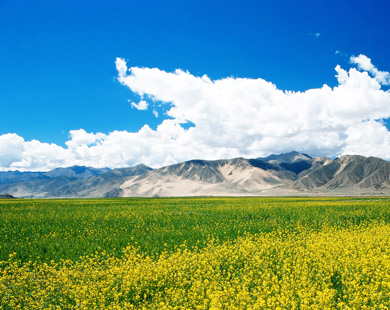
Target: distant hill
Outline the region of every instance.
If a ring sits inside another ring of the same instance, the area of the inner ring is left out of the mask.
[[[12,182],[4,183],[5,176],[13,175],[9,172],[3,173],[3,179],[1,174],[0,179],[4,181],[0,185],[0,192],[7,192],[19,197],[62,197],[66,198],[79,197],[100,197],[119,196],[120,192],[119,187],[127,177],[142,174],[152,169],[144,165],[140,165],[130,168],[124,168],[111,170],[107,168],[101,169],[86,167],[75,166],[67,168],[59,168],[46,172],[39,172],[35,173],[27,172],[16,172]]]
[[[77,178],[77,179],[97,176],[105,173],[110,171],[112,169],[106,168],[96,168],[81,166],[71,166],[73,167],[63,168],[57,168],[48,172],[44,173],[47,177],[53,178],[61,176],[66,177]]]
[[[0,172],[0,192],[7,193],[19,197],[141,197],[164,196],[211,196],[220,195],[225,196],[302,195],[390,195],[390,162],[378,158],[355,155],[346,155],[336,159],[332,159],[324,157],[312,157],[308,155],[296,152],[288,153],[253,159],[239,158],[209,161],[205,160],[192,160],[156,169],[141,165],[133,167],[110,170],[76,166],[67,168],[60,168],[47,172]]]
[[[373,157],[368,158],[356,155],[346,155],[332,161],[328,161],[324,164],[319,165],[312,169],[302,172],[297,180],[293,185],[294,188],[304,191],[308,190],[319,189],[327,191],[355,191],[359,192],[366,189],[377,191],[383,191],[388,192],[390,189],[390,163],[381,159]]]
[[[74,178],[74,179],[90,177],[100,175],[111,170],[108,168],[94,168],[82,166],[74,166],[66,168],[57,168],[47,172],[30,172],[10,171],[0,172],[0,184],[18,183],[23,182],[37,180],[45,180],[52,179],[57,177],[61,177]]]
[[[260,157],[256,159],[264,161],[266,162],[285,163],[290,164],[299,162],[304,161],[311,161],[312,159],[313,158],[308,155],[304,154],[294,151],[277,155],[273,154],[267,157]]]
[[[12,199],[17,198],[12,195],[5,193],[7,194],[0,194],[0,199]]]
[[[128,168],[115,169],[103,174],[93,177],[75,180],[75,181],[65,184],[50,192],[50,196],[61,197],[115,197],[122,196],[122,191],[120,187],[127,178],[144,174],[153,169],[145,165],[142,164],[134,167]]]

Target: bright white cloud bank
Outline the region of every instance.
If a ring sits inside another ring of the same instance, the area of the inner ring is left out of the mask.
[[[170,73],[157,69],[133,67],[128,69],[125,61],[119,58],[116,61],[119,82],[141,97],[141,102],[131,104],[135,109],[155,111],[156,105],[162,105],[170,119],[166,119],[153,131],[147,124],[137,132],[115,131],[107,134],[99,133],[87,133],[83,129],[71,131],[65,148],[37,141],[27,141],[15,134],[0,135],[0,170],[48,170],[59,166],[84,165],[98,167],[120,167],[131,166],[141,163],[156,167],[195,158],[212,159],[238,157],[255,157],[295,150],[315,156],[331,156],[347,154],[358,154],[390,159],[390,133],[382,123],[383,119],[390,117],[390,92],[381,89],[381,85],[389,85],[389,73],[376,69],[367,56],[351,57],[351,63],[356,64],[359,70],[352,68],[347,71],[339,66],[335,67],[338,86],[332,89],[326,85],[318,89],[311,89],[304,92],[287,92],[277,89],[275,85],[262,79],[228,78],[212,81],[207,76],[197,77],[181,70]],[[183,126],[189,121],[194,127]]]
[[[356,64],[357,64],[359,69],[370,72],[380,84],[385,85],[390,85],[390,73],[388,72],[380,71],[371,63],[371,59],[366,56],[361,54],[362,55],[360,55],[356,57],[354,56],[350,58],[351,63]]]

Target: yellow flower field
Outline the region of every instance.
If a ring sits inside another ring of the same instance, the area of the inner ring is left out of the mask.
[[[388,199],[376,200],[302,200],[286,199],[277,201],[270,199],[249,200],[243,198],[235,200],[214,200],[216,219],[213,227],[209,227],[207,238],[188,245],[186,241],[171,245],[164,243],[158,253],[141,246],[137,241],[121,249],[121,256],[114,250],[100,250],[77,257],[63,257],[56,260],[46,261],[33,256],[24,261],[16,252],[9,253],[7,258],[0,262],[0,309],[388,309],[390,304],[390,242],[389,203]],[[271,229],[238,233],[227,239],[216,223],[221,223],[228,230],[241,211],[246,215],[241,217],[256,226],[260,220],[260,216],[281,207],[272,217],[266,217],[266,221],[275,222]],[[201,211],[205,203],[213,204],[213,199],[186,199],[193,207],[190,212]],[[181,209],[180,215],[185,222],[187,215],[178,205],[171,206],[173,213],[162,216],[158,220],[172,223],[169,216],[176,216]],[[155,199],[154,204],[162,203],[159,210],[170,210],[162,201]],[[178,235],[183,227],[188,230],[192,228],[183,226],[178,228]],[[146,214],[139,216],[140,220],[148,218]],[[248,208],[253,217],[246,216]],[[287,211],[293,209],[298,212],[293,214]],[[213,208],[208,208],[206,213],[213,212]],[[315,223],[313,215],[317,215]]]

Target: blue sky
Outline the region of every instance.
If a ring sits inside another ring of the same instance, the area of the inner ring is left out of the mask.
[[[160,93],[149,92],[147,86],[139,88],[117,79],[116,58],[122,58],[128,67],[154,68],[167,73],[180,69],[196,77],[207,75],[211,81],[233,78],[260,79],[273,83],[278,90],[298,92],[321,88],[326,83],[331,89],[340,85],[334,68],[338,65],[347,71],[352,67],[365,71],[350,61],[352,56],[365,55],[379,71],[388,72],[390,68],[389,45],[390,1],[189,1],[34,1],[0,0],[0,103],[3,117],[0,123],[0,135],[13,134],[6,140],[22,138],[24,143],[34,140],[67,150],[72,147],[65,143],[75,138],[71,131],[82,130],[87,134],[101,133],[108,136],[115,131],[138,133],[145,124],[154,132],[166,119],[175,120],[184,130],[188,127],[168,110],[176,104],[164,104]],[[99,164],[99,156],[77,152],[71,158],[53,162],[50,167],[32,158],[40,155],[27,154],[29,146],[24,144],[19,155],[13,158],[9,150],[0,152],[0,169],[43,169],[73,163]],[[139,163],[143,154],[146,161],[155,166],[187,159],[176,149],[162,156],[172,159],[148,159],[147,154],[139,153],[126,156],[126,160],[105,164],[111,166],[124,166]],[[339,148],[331,147],[326,151],[324,147],[307,149],[316,155],[329,155],[333,152],[340,153],[350,150],[341,141]],[[369,116],[368,120],[380,122],[389,128],[385,96],[383,105],[376,107],[384,112]],[[199,141],[211,149],[204,153],[211,158],[230,155],[227,150],[212,154],[212,142]],[[226,145],[217,146],[235,150],[231,155],[245,155],[244,146]],[[260,149],[249,143],[246,148],[260,155],[271,152],[271,146]],[[139,110],[131,106],[131,102],[137,103],[144,98],[149,104],[148,110]],[[101,144],[105,138],[89,136],[88,148]],[[339,136],[349,135],[352,127],[347,127]],[[259,131],[250,135],[266,136],[266,131]],[[386,92],[390,87],[382,82],[381,91]],[[278,145],[275,152],[288,150]],[[380,143],[388,143],[386,133]],[[184,121],[195,123],[187,115]],[[144,147],[144,153],[156,151]],[[27,158],[29,163],[17,164]],[[372,78],[373,73],[366,70]]]

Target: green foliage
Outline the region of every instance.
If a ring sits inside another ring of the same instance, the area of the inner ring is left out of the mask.
[[[219,309],[387,309],[390,302],[390,217],[389,198],[162,198],[152,199],[4,200],[0,202],[0,309],[200,309],[204,310]]]
[[[242,235],[289,229],[290,232],[299,233],[302,229],[319,230],[324,226],[347,227],[378,221],[390,223],[389,198],[347,198],[133,198],[99,199],[45,200],[0,200],[0,260],[6,261],[10,254],[16,252],[16,258],[22,262],[35,261],[48,262],[52,260],[57,262],[63,259],[77,260],[82,256],[103,252],[118,257],[123,256],[123,249],[128,245],[139,247],[141,252],[151,256],[157,256],[164,251],[170,252],[174,251],[183,244],[190,248],[202,248],[212,239],[218,243],[235,240]]]

